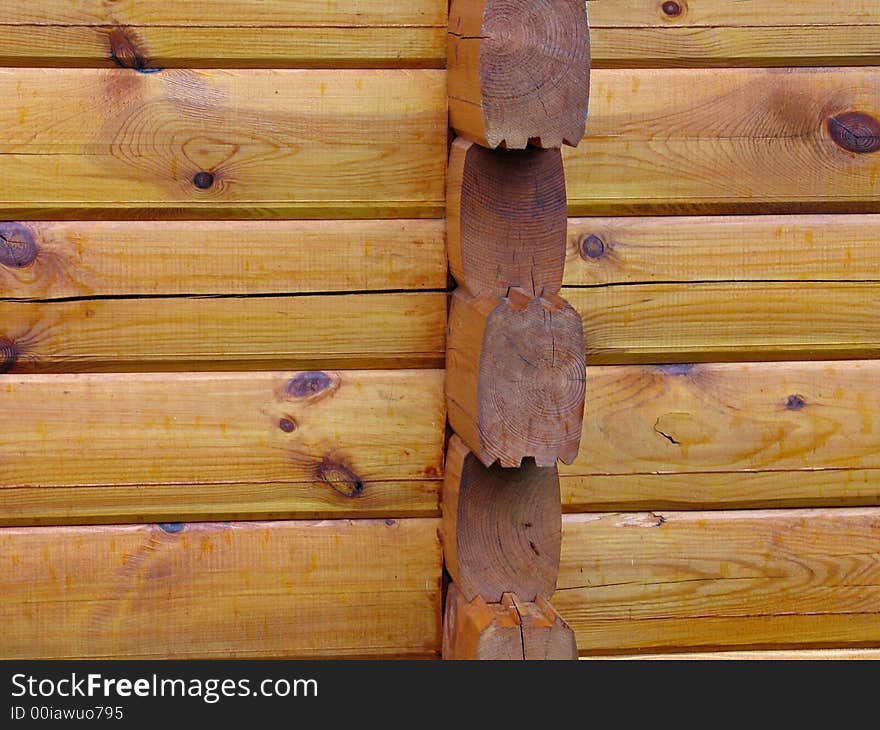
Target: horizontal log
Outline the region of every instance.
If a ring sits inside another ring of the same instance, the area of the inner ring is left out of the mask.
[[[706,650],[711,649],[836,648],[877,645],[880,640],[880,614],[877,610],[880,563],[875,559],[880,547],[880,510],[874,509],[807,510],[571,515],[564,519],[562,564],[554,604],[575,631],[581,653],[663,652],[672,649]]]
[[[786,216],[629,217],[569,219],[565,283],[570,286],[592,286],[609,284],[694,283],[729,281],[877,281],[880,277],[880,250],[875,243],[880,237],[880,215],[790,215]],[[807,283],[805,289],[816,285]]]
[[[447,284],[443,221],[436,220],[371,221],[139,221],[31,222],[26,224],[0,221],[0,298],[39,299],[91,296],[274,294],[358,291],[445,289]]]
[[[247,0],[191,1],[176,7],[163,0],[101,2],[93,0],[72,4],[53,0],[30,0],[27,4],[4,0],[0,2],[0,65],[70,66],[183,67],[266,67],[442,67],[446,54],[446,4],[432,0],[398,1],[364,0],[318,3],[311,0],[275,0],[252,2]]]
[[[403,71],[167,70],[155,73],[134,73],[126,69],[16,69],[0,74],[0,127],[6,131],[0,144],[0,216],[8,218],[176,218],[249,217],[348,218],[441,217],[444,206],[444,174],[447,146],[445,74],[439,70]]]
[[[880,356],[880,320],[875,316],[880,303],[880,291],[874,282],[715,282],[679,284],[612,285],[589,288],[564,288],[560,294],[583,316],[588,364],[673,363],[814,359],[852,359]]]
[[[586,409],[581,452],[572,466],[559,465],[564,503],[567,511],[596,511],[646,509],[692,509],[730,507],[880,504],[880,397],[876,385],[880,376],[880,361],[729,364],[655,367],[645,366],[587,367],[587,390],[590,407]]]
[[[880,103],[875,92],[880,79],[880,70],[873,68],[773,70],[769,69],[605,70],[593,74],[588,134],[576,150],[564,150],[570,215],[791,213],[880,212],[876,183],[880,170]]]
[[[0,300],[0,368],[3,372],[194,370],[349,368],[394,368],[443,366],[447,295],[442,292],[407,293],[315,295],[267,297],[96,299],[31,302]]]
[[[584,661],[595,660],[675,660],[694,661],[721,660],[750,661],[759,660],[780,661],[801,660],[805,661],[828,660],[880,660],[880,649],[862,648],[849,648],[845,649],[819,649],[736,651],[686,652],[660,654],[642,654],[583,656],[579,659]]]
[[[0,530],[0,619],[5,627],[0,640],[0,655],[8,659],[67,658],[311,658],[387,656],[437,656],[440,648],[441,558],[435,519],[410,520],[175,524],[134,526],[47,528],[7,528]]]
[[[376,514],[437,514],[443,458],[443,373],[439,371],[350,371],[346,372],[185,374],[5,375],[0,384],[6,417],[0,421],[0,520],[7,524],[30,521],[105,520],[114,515],[137,521],[154,516],[262,515],[313,516]]]
[[[666,3],[643,0],[588,0],[587,5],[592,28],[593,67],[795,66],[874,65],[880,60],[880,11],[874,0],[857,0],[836,6],[821,0],[799,0],[795,3],[778,0],[743,0],[733,3],[723,0],[678,1]]]

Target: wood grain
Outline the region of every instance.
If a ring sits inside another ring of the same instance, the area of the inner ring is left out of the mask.
[[[575,515],[564,518],[562,566],[554,604],[576,632],[581,653],[661,652],[670,649],[838,648],[876,645],[880,640],[880,615],[876,609],[880,576],[880,509],[838,509],[834,510],[803,510]]]
[[[677,363],[803,359],[850,359],[880,356],[880,320],[875,316],[880,303],[880,289],[872,282],[712,282],[680,284],[611,285],[588,288],[564,288],[561,295],[583,316],[588,364]]]
[[[725,364],[662,367],[636,366],[586,368],[590,408],[586,409],[581,451],[573,466],[559,466],[565,510],[645,509],[880,504],[880,398],[876,386],[880,373],[879,361]]]
[[[4,464],[0,491],[12,487],[142,486],[148,492],[152,485],[236,485],[265,484],[265,492],[278,498],[292,485],[309,485],[312,495],[301,486],[289,491],[293,512],[298,492],[306,495],[306,503],[331,501],[350,510],[375,482],[406,482],[440,478],[443,460],[443,372],[437,371],[309,372],[62,375],[5,375],[0,383],[5,418],[0,421],[0,463]]]
[[[845,147],[834,140],[832,132],[841,132],[840,117],[858,111],[875,125],[880,117],[880,103],[875,92],[880,74],[876,68],[770,69],[605,70],[594,73],[588,134],[577,150],[564,150],[570,215],[791,213],[880,212],[878,193],[879,154],[857,144],[875,139],[865,133]]]
[[[436,534],[437,520],[424,520],[222,523],[56,528],[7,528],[0,530],[0,619],[6,627],[0,640],[0,655],[7,659],[66,658],[303,658],[379,656],[437,656],[440,646],[440,549]]]
[[[680,0],[664,10],[664,3],[653,0],[588,0],[594,67],[793,66],[875,65],[880,59],[880,12],[873,0],[859,0],[836,6],[821,0],[799,0],[795,3],[778,0],[743,0],[733,3],[722,0]]]
[[[708,661],[715,660],[754,661],[758,660],[779,661],[801,660],[805,661],[826,660],[880,660],[880,649],[846,648],[848,649],[812,649],[790,650],[734,651],[685,652],[662,654],[646,654],[583,656],[579,659],[583,661],[622,660],[661,660]]]
[[[443,364],[446,320],[446,295],[442,292],[318,295],[267,297],[96,299],[33,302],[0,300],[0,366],[4,371],[21,372],[61,371],[66,372],[111,371],[268,369],[437,367]]]
[[[167,70],[156,73],[134,73],[126,69],[10,69],[0,72],[0,128],[6,131],[0,146],[0,215],[10,218],[263,218],[267,217],[334,218],[441,217],[443,209],[446,148],[445,76],[441,71],[271,70]]]
[[[178,7],[162,0],[105,2],[89,0],[72,4],[63,0],[32,0],[26,4],[3,0],[0,5],[0,64],[8,66],[111,66],[136,56],[145,66],[218,68],[225,67],[442,67],[445,61],[446,5],[434,0],[399,1],[357,0],[353,2],[303,0],[221,1],[190,0]],[[120,54],[120,44],[129,46],[129,55]]]
[[[873,282],[880,279],[880,250],[875,243],[880,237],[880,215],[793,215],[789,216],[746,216],[569,218],[565,284],[572,286],[591,286],[608,284],[687,283],[734,281],[856,281]],[[809,291],[817,285],[807,283],[803,290]]]
[[[45,299],[94,296],[274,294],[396,290],[445,289],[447,283],[443,222],[438,220],[389,221],[218,221],[34,222],[23,224],[0,221],[0,297],[8,299]],[[34,252],[18,256],[19,267],[4,258],[3,247],[10,249],[17,244],[20,248],[31,245]]]

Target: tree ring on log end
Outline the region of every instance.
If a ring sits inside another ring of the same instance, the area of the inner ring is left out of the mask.
[[[505,469],[496,465],[486,468],[457,436],[450,441],[443,492],[443,532],[447,567],[455,582],[469,601],[478,596],[489,602],[499,602],[505,592],[514,592],[524,600],[533,601],[539,594],[550,598],[555,590],[561,552],[561,503],[557,467],[539,468],[529,458],[519,469]]]
[[[453,127],[488,147],[524,148],[530,143],[553,149],[564,144],[576,146],[584,135],[589,97],[590,49],[586,4],[581,0],[485,0],[481,3],[470,0],[453,0],[450,12],[451,66],[460,65],[450,76],[450,98],[480,108],[482,133],[471,131],[473,111],[455,103],[450,106]],[[455,51],[455,45],[477,44],[478,50]],[[476,59],[477,68],[467,67],[467,59]]]
[[[494,152],[458,138],[453,145],[450,160],[448,183],[449,190],[448,235],[450,269],[458,284],[474,294],[504,296],[510,287],[518,287],[534,297],[546,293],[557,293],[562,285],[567,239],[567,203],[562,156],[559,150],[528,149],[520,151]]]

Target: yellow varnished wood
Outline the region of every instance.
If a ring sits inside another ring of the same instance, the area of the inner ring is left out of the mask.
[[[283,71],[168,70],[143,74],[126,69],[0,69],[0,129],[5,130],[0,146],[0,215],[9,218],[137,218],[145,215],[177,218],[236,217],[335,218],[440,217],[443,208],[446,147],[445,77],[441,71]]]
[[[389,520],[256,522],[94,527],[0,529],[0,618],[6,628],[0,638],[0,654],[5,658],[234,658],[436,656],[439,652],[442,560],[435,519]]]
[[[717,512],[619,513],[568,516],[564,519],[562,562],[554,604],[575,631],[582,654],[618,654],[633,651],[653,653],[671,649],[730,649],[813,648],[870,645],[880,642],[880,615],[877,611],[880,509],[839,509]]]

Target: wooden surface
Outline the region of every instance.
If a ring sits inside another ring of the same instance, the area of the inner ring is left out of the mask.
[[[560,466],[564,506],[569,511],[624,509],[690,509],[755,506],[880,504],[880,396],[876,387],[880,374],[878,361],[724,364],[677,367],[632,366],[587,368],[587,402],[581,451],[573,466]]]
[[[124,69],[10,69],[0,73],[0,95],[7,101],[0,109],[0,128],[5,131],[0,147],[0,216],[11,218],[136,218],[150,216],[181,218],[246,217],[339,218],[438,217],[442,214],[446,145],[445,76],[441,71],[399,71],[169,70],[141,75]]]
[[[0,505],[0,520],[5,524],[38,520],[42,522],[122,519],[134,521],[177,514],[193,519],[216,515],[330,516],[377,515],[437,514],[443,458],[443,373],[438,371],[370,371],[362,372],[88,375],[4,375],[0,387],[6,412],[15,415],[0,422],[0,463],[4,463]]]
[[[124,221],[0,223],[0,235],[7,239],[6,246],[20,248],[19,266],[9,265],[0,249],[0,297],[8,299],[41,299],[94,296],[276,294],[363,291],[445,289],[447,281],[443,222],[439,220],[372,221]]]
[[[805,661],[828,660],[836,661],[847,660],[880,660],[880,649],[803,649],[799,650],[727,651],[685,652],[662,654],[644,654],[583,656],[579,659],[584,661],[621,660],[660,660],[664,661],[675,660],[693,661],[722,660],[745,661],[767,660],[772,661],[785,661],[798,660]]]
[[[619,284],[737,282],[803,282],[802,291],[807,295],[824,282],[876,282],[880,277],[880,215],[771,215],[767,216],[746,216],[569,218],[565,283],[570,286],[593,286]]]
[[[436,656],[440,647],[440,548],[436,535],[437,519],[314,522],[222,523],[56,528],[7,528],[0,530],[0,619],[5,627],[0,640],[0,654],[5,658],[306,658],[376,656]]]
[[[588,364],[673,363],[802,359],[843,359],[875,357],[880,353],[880,321],[875,314],[880,303],[880,289],[872,282],[713,282],[681,284],[610,285],[593,288],[563,288],[562,295],[583,316]]]
[[[550,600],[556,587],[561,541],[561,519],[559,479],[556,467],[540,468],[527,459],[519,469],[485,468],[454,433],[448,442],[441,504],[443,517],[442,534],[445,567],[466,601],[479,597],[490,603],[499,603],[505,593],[514,593],[524,601],[535,602],[540,595]]]
[[[577,146],[584,134],[590,90],[590,50],[589,27],[583,0],[546,0],[536,3],[531,0],[452,0],[449,4],[449,30],[447,56],[450,126],[460,135],[489,148],[523,149],[530,144],[547,148],[558,148],[564,144]]]
[[[594,67],[802,66],[819,66],[873,64],[880,62],[880,9],[873,0],[860,0],[834,5],[822,0],[737,0],[679,0],[664,12],[664,3],[653,0],[587,0],[591,29],[592,52]]]
[[[880,613],[876,610],[880,543],[880,510],[871,509],[606,514],[569,516],[564,519],[562,565],[554,604],[576,632],[581,653],[662,652],[669,649],[714,649],[835,648],[877,645],[880,640]]]
[[[61,371],[66,372],[110,371],[275,369],[439,367],[443,363],[446,320],[446,296],[444,292],[319,295],[278,297],[207,297],[124,299],[96,299],[40,302],[0,301],[0,367],[15,372]]]
[[[310,0],[220,0],[190,0],[179,5],[162,0],[102,2],[98,0],[70,3],[63,0],[30,0],[26,3],[3,0],[0,4],[0,64],[7,66],[111,66],[136,56],[145,67],[271,67],[442,67],[445,62],[446,28],[446,5],[436,0],[368,0],[317,2]],[[120,53],[120,46],[128,48],[129,54]]]
[[[717,214],[807,212],[880,212],[877,181],[880,174],[880,153],[854,152],[833,141],[832,130],[842,131],[839,123],[831,121],[851,112],[866,113],[875,125],[880,124],[880,105],[876,93],[880,72],[874,68],[838,69],[680,69],[603,70],[593,74],[588,134],[577,150],[564,150],[569,210],[571,215],[678,214],[710,213]]]

